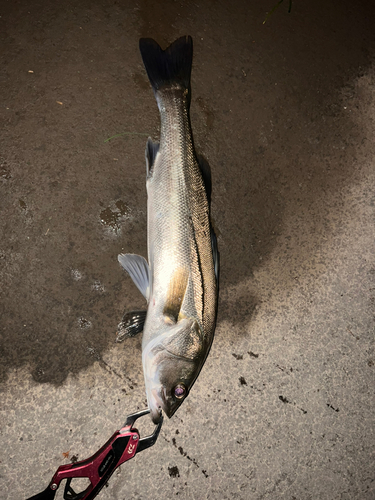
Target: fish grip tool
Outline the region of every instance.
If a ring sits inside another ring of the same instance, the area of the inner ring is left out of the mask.
[[[93,455],[87,459],[74,463],[59,466],[47,488],[42,492],[26,500],[53,500],[61,481],[66,479],[64,494],[64,500],[90,500],[95,498],[106,483],[117,467],[135,456],[135,454],[153,445],[156,441],[160,432],[163,420],[162,416],[153,433],[147,437],[141,438],[137,429],[133,428],[135,421],[141,417],[150,413],[149,408],[129,415],[123,427],[115,432],[109,440]],[[76,493],[71,486],[71,482],[73,478],[88,478],[90,482],[89,486],[83,491]]]

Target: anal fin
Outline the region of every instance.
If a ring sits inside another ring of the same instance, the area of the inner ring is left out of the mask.
[[[154,143],[150,137],[149,137],[147,141],[145,154],[146,160],[146,172],[148,178],[152,175],[152,172],[155,161],[156,156],[159,150],[159,143]]]

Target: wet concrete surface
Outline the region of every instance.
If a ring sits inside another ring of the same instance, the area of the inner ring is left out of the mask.
[[[165,422],[157,444],[120,468],[98,498],[121,500],[154,498],[208,499],[369,500],[375,498],[374,465],[375,196],[374,151],[374,8],[371,1],[293,2],[291,14],[283,2],[264,25],[263,20],[276,2],[208,2],[88,1],[59,3],[40,1],[1,1],[0,33],[1,123],[0,170],[0,308],[0,391],[1,431],[0,498],[18,500],[44,490],[58,465],[90,456],[122,425],[126,415],[146,405],[141,362],[141,339],[134,338],[115,345],[116,328],[124,310],[143,308],[144,300],[116,261],[118,252],[146,254],[146,203],[144,149],[147,136],[159,137],[159,114],[138,52],[138,38],[150,35],[164,46],[185,33],[194,39],[191,116],[197,149],[209,159],[213,178],[212,212],[221,254],[221,283],[217,332],[211,353],[188,399],[171,420]],[[148,421],[142,424],[146,433],[153,428]]]

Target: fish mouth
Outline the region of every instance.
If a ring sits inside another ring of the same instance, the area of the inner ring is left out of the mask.
[[[155,424],[159,423],[161,418],[162,412],[169,418],[173,416],[179,406],[180,405],[167,400],[166,393],[166,389],[163,387],[160,388],[154,388],[150,390],[148,401],[151,416],[152,420]]]
[[[165,399],[165,394],[161,394],[161,392],[164,393],[164,390],[160,391],[154,387],[151,392],[149,399],[149,405],[152,421],[156,424],[160,423],[162,411],[163,411],[168,415],[166,416],[170,417],[167,410],[166,412],[167,407]]]

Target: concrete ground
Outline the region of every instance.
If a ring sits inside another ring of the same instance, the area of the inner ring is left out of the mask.
[[[147,136],[159,137],[159,114],[138,52],[138,38],[149,35],[165,46],[179,36],[191,33],[194,43],[192,122],[197,148],[210,161],[213,180],[212,210],[221,256],[221,282],[218,323],[212,351],[190,395],[173,418],[165,422],[157,444],[120,468],[98,498],[119,500],[160,499],[345,500],[375,499],[374,449],[375,209],[374,2],[345,0],[293,2],[290,14],[286,0],[262,23],[277,2],[215,1],[92,1],[2,0],[0,7],[1,144],[0,149],[0,239],[1,319],[0,404],[1,418],[0,499],[21,500],[45,489],[58,465],[90,456],[122,425],[127,414],[146,406],[139,337],[115,345],[116,328],[124,310],[145,306],[142,297],[116,261],[118,252],[146,253],[146,203],[144,149]],[[142,436],[153,428],[147,417],[139,426]]]

